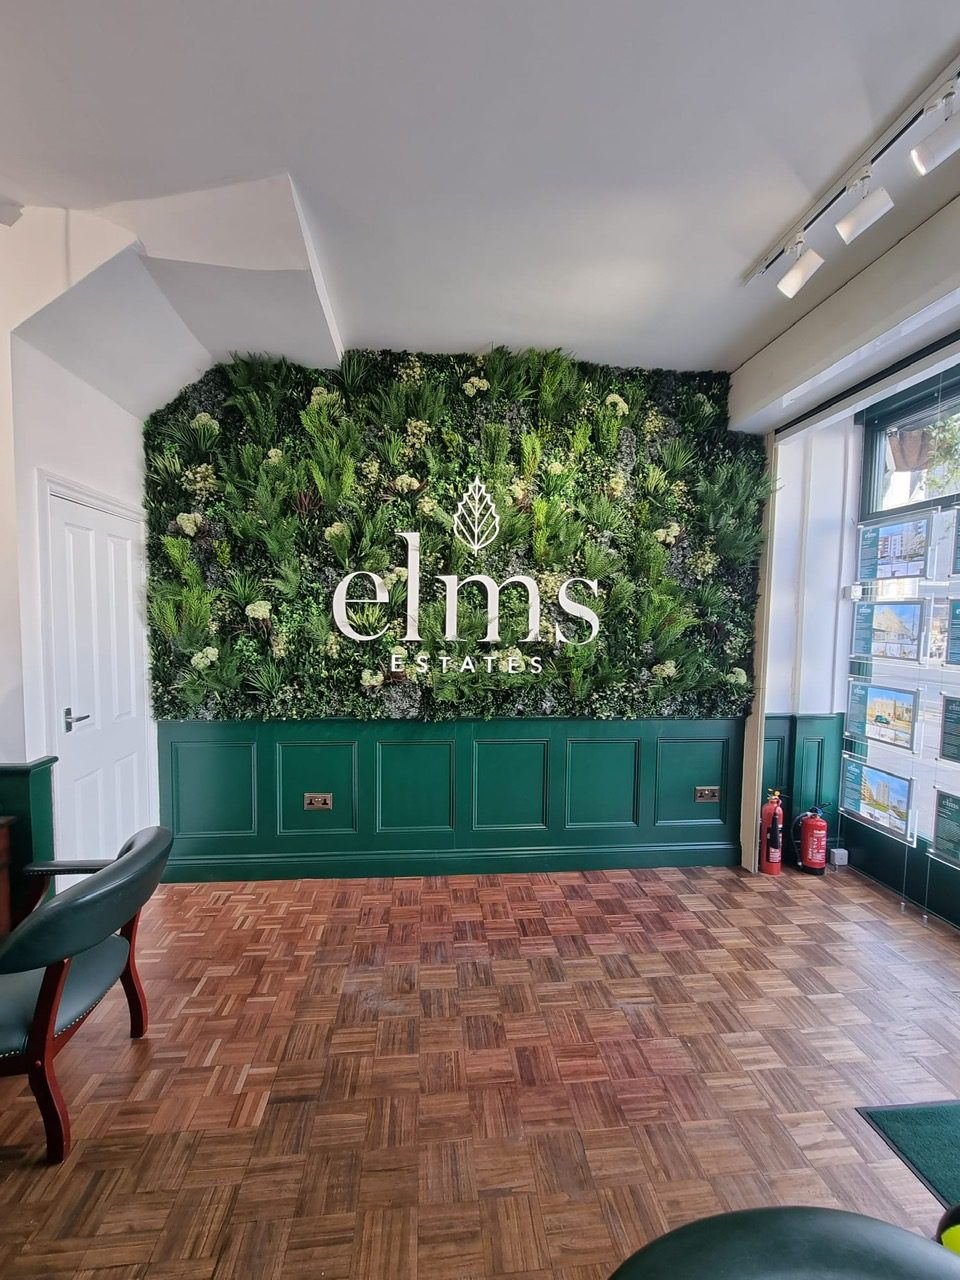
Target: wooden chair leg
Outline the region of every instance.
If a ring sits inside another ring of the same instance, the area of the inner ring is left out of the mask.
[[[68,1113],[53,1068],[55,1052],[55,1027],[57,1011],[70,964],[69,958],[49,964],[45,970],[27,1043],[26,1054],[28,1080],[43,1119],[47,1142],[47,1159],[50,1164],[61,1163],[70,1150],[70,1127]]]
[[[52,1058],[31,1063],[28,1073],[28,1080],[41,1114],[46,1136],[48,1165],[62,1162],[69,1152],[71,1143],[69,1115],[54,1072]]]
[[[130,1030],[131,1038],[140,1038],[146,1033],[148,1026],[148,1013],[146,999],[136,965],[135,946],[139,920],[139,913],[120,930],[121,934],[129,943],[129,953],[127,963],[120,977],[121,984],[127,999],[130,1016]]]

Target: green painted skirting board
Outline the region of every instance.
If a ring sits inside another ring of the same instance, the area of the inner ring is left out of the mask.
[[[876,1130],[898,1156],[946,1207],[960,1203],[960,1101],[949,1100],[944,1102],[857,1109],[859,1114]]]
[[[442,854],[431,851],[405,851],[404,856],[367,854],[356,856],[309,854],[297,857],[282,855],[221,856],[214,861],[204,856],[181,855],[169,863],[165,877],[168,882],[241,881],[259,879],[337,878],[475,874],[505,874],[516,872],[703,866],[733,866],[739,864],[739,846],[693,846],[688,848],[673,846],[598,848],[571,850],[549,849],[545,850],[499,849]]]

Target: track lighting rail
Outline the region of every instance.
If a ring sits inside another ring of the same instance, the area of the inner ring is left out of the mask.
[[[756,259],[741,278],[744,285],[761,276],[791,253],[798,241],[802,243],[805,234],[851,189],[862,179],[863,171],[869,169],[905,136],[928,112],[941,106],[951,93],[956,94],[960,80],[960,54],[957,54],[937,77],[839,177],[830,183],[804,213]]]

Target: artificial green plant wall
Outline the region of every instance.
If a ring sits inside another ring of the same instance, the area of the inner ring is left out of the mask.
[[[485,356],[436,356],[389,352],[347,352],[339,369],[316,372],[285,362],[247,358],[213,369],[145,423],[150,564],[148,593],[155,715],[172,718],[445,718],[502,716],[701,717],[741,714],[749,702],[761,511],[766,492],[763,447],[754,439],[726,432],[726,376],[608,368],[576,362],[559,352],[497,350]],[[509,584],[501,593],[499,640],[486,642],[490,621],[483,584],[462,584],[452,641],[441,575],[532,578],[541,601],[538,638],[530,642],[529,588]],[[477,478],[489,498],[488,544],[475,551],[453,529],[457,507]],[[377,575],[388,598],[379,603],[373,577],[356,578],[346,616],[350,632],[380,637],[359,643],[336,626],[331,609],[336,584],[356,569]],[[418,641],[405,640],[409,559],[402,531],[420,533]],[[559,601],[565,581],[568,600],[594,611],[600,631]]]

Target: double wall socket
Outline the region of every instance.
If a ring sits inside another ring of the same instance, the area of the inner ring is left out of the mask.
[[[696,803],[718,803],[720,800],[720,786],[695,786],[695,793],[694,798]]]
[[[333,807],[333,793],[314,793],[308,792],[303,794],[303,808],[307,811],[332,811]]]

